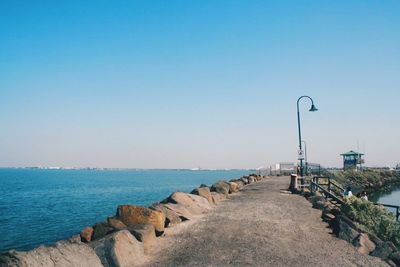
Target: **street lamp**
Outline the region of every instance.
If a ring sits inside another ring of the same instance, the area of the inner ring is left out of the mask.
[[[304,152],[305,162],[305,166],[306,172],[305,170],[305,175],[308,175],[308,167],[307,152],[307,144],[305,140],[302,140],[302,142],[304,145]]]
[[[299,144],[299,152],[302,151],[302,144],[301,131],[300,118],[299,105],[299,101],[304,98],[309,98],[307,99],[311,100],[311,107],[309,110],[310,112],[314,112],[318,110],[315,106],[312,98],[308,96],[302,96],[298,98],[297,103],[297,112],[298,126]],[[300,175],[301,179],[302,191],[304,188],[304,175],[303,162],[303,158],[300,158]]]

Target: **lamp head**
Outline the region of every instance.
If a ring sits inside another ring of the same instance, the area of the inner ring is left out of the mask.
[[[309,111],[312,112],[314,112],[318,110],[313,103]]]

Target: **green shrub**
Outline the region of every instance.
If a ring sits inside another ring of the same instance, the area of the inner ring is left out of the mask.
[[[352,220],[357,222],[366,228],[367,231],[373,233],[381,239],[387,241],[391,241],[398,247],[400,247],[400,222],[396,221],[396,219],[394,215],[382,206],[375,205],[371,202],[367,201],[354,197],[349,197],[351,198],[345,199],[345,205],[342,206],[342,212]]]

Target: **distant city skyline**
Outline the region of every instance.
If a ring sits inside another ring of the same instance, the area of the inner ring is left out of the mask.
[[[314,100],[319,112],[308,113],[310,102],[301,101],[302,134],[307,143],[309,161],[332,167],[342,167],[341,153],[358,149],[365,154],[365,166],[394,166],[400,162],[400,127],[398,122],[400,91],[400,1],[175,1],[68,1],[58,2],[0,1],[0,167],[40,166],[130,168],[170,168],[241,169],[269,166],[278,162],[297,161],[297,133],[296,100],[300,95],[310,95]]]

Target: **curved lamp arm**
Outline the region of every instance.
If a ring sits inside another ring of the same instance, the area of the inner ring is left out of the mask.
[[[304,98],[308,98],[311,102],[311,107],[309,111],[312,112],[314,112],[318,110],[315,106],[312,98],[306,95],[302,95],[304,96],[299,97],[297,101],[297,109],[298,125],[299,143],[299,147],[300,151],[302,149],[302,145],[301,140],[302,140],[301,136],[300,119],[299,104],[300,100]]]

